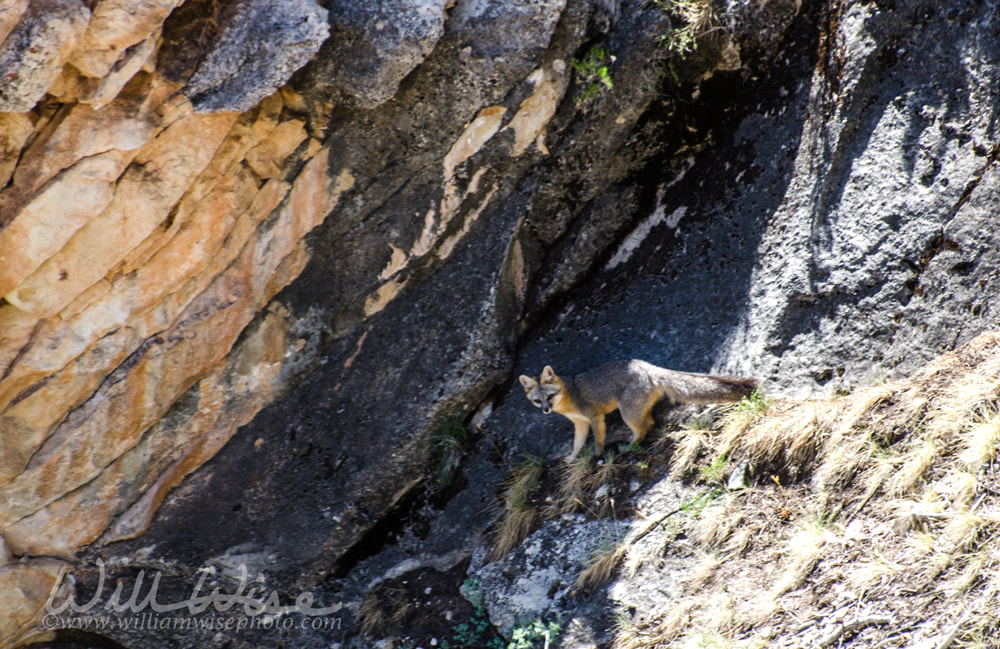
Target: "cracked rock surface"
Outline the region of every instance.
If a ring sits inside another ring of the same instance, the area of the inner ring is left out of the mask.
[[[0,519],[0,647],[37,637],[45,599],[61,568],[71,569],[80,594],[95,590],[100,559],[110,579],[133,584],[144,565],[163,574],[163,598],[184,599],[205,573],[220,587],[233,587],[241,565],[291,601],[304,590],[342,607],[344,628],[234,634],[232,647],[366,645],[357,631],[358,607],[373,584],[405,566],[450,572],[480,544],[510,464],[526,453],[558,454],[569,447],[568,421],[541,417],[522,396],[515,377],[550,366],[569,374],[615,358],[635,357],[675,369],[753,375],[773,394],[791,397],[830,395],[912,370],[1000,324],[997,227],[1000,12],[994,0],[947,6],[928,0],[865,3],[785,0],[715,2],[717,24],[693,52],[676,59],[659,43],[680,21],[645,0],[296,2],[187,0],[10,0],[0,6]],[[95,639],[134,648],[216,644],[214,631],[172,634],[132,627]],[[580,64],[593,51],[613,82],[591,92]],[[64,628],[53,642],[74,641]]]

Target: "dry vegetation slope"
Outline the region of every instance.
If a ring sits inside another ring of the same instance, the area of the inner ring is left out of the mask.
[[[760,414],[744,408],[734,412],[717,431],[686,431],[674,455],[674,473],[683,473],[694,457],[702,464],[725,453],[727,471],[747,461],[753,475],[750,487],[721,495],[683,532],[701,548],[700,564],[674,599],[664,602],[656,614],[621,625],[615,647],[898,647],[919,648],[1000,647],[1000,461],[996,454],[1000,431],[1000,334],[985,334],[954,353],[946,354],[909,379],[883,384],[831,400],[772,403]]]

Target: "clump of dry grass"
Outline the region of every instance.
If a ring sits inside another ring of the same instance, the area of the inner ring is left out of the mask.
[[[585,471],[582,482],[585,489],[590,490],[597,489],[603,485],[612,482],[619,471],[623,468],[622,464],[616,462],[616,457],[614,453],[610,451],[605,453],[604,461],[600,463],[591,471]]]
[[[490,561],[496,560],[505,556],[531,532],[539,514],[528,502],[529,493],[538,487],[543,468],[539,460],[529,459],[513,471],[505,489],[503,513],[494,536],[494,542],[489,557]]]
[[[382,585],[377,592],[370,593],[362,602],[359,612],[361,633],[368,637],[378,637],[402,626],[410,615],[412,606],[405,591],[389,586]]]
[[[607,583],[611,578],[627,551],[627,546],[617,541],[602,549],[592,557],[584,569],[578,576],[571,589],[572,593],[588,592]]]
[[[698,590],[704,587],[716,573],[721,564],[720,555],[716,552],[707,552],[701,554],[688,576],[686,585],[693,590]]]
[[[959,458],[969,471],[976,472],[996,457],[998,444],[1000,440],[1000,410],[993,408],[975,419],[967,435],[963,439]]]
[[[591,464],[589,457],[581,456],[565,463],[559,470],[558,487],[554,498],[546,507],[543,513],[546,518],[555,518],[565,514],[574,512],[583,508],[586,497],[588,486],[590,482]]]
[[[776,598],[790,591],[801,587],[822,557],[822,551],[828,539],[828,535],[819,521],[811,520],[800,524],[797,529],[786,542],[784,551],[787,558],[784,571],[780,577],[775,583],[772,590],[772,597]]]
[[[493,561],[504,557],[524,539],[530,534],[536,522],[537,512],[528,505],[520,505],[506,508],[496,534],[493,547],[488,560]]]
[[[372,637],[388,628],[390,616],[381,606],[378,597],[373,593],[371,593],[363,599],[359,612],[361,632],[368,637]]]
[[[684,429],[675,434],[677,445],[671,464],[670,477],[678,481],[690,475],[695,471],[698,461],[710,446],[708,431],[700,429]]]
[[[710,0],[653,0],[654,4],[681,24],[657,38],[658,44],[667,51],[677,55],[684,55],[696,49],[699,39],[715,29],[718,21],[716,12]]]
[[[695,544],[704,549],[721,547],[739,527],[745,521],[741,512],[730,510],[728,498],[711,503],[703,509],[701,513],[691,525],[690,538]]]
[[[720,646],[766,646],[775,632],[798,643],[802,619],[827,619],[842,600],[826,598],[841,591],[851,600],[894,612],[896,632],[937,623],[942,630],[934,647],[948,639],[951,647],[993,647],[998,626],[995,613],[1000,603],[1000,473],[1000,334],[986,334],[953,353],[945,354],[911,377],[828,400],[774,402],[762,414],[734,408],[722,422],[720,431],[683,431],[674,449],[673,476],[691,476],[694,466],[724,454],[731,466],[747,461],[758,483],[736,496],[718,501],[688,522],[684,533],[701,547],[713,549],[711,577],[692,578],[653,615],[637,621],[612,645],[618,649],[652,646],[682,647],[694,638],[709,638]],[[887,638],[888,629],[869,629],[870,647]],[[905,634],[890,646],[910,646],[922,636]],[[727,612],[718,610],[720,600],[729,602]],[[757,635],[757,627],[768,629],[771,635]]]
[[[678,601],[673,601],[662,617],[651,620],[641,620],[615,636],[612,645],[613,649],[647,649],[655,644],[660,644],[666,647],[670,646],[670,642],[680,636],[692,623],[692,613],[697,610],[697,601],[693,598],[685,598]],[[655,638],[656,642],[651,641]]]

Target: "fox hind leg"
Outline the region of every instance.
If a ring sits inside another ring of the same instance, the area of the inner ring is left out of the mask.
[[[652,409],[653,403],[644,404],[634,403],[621,404],[620,409],[623,419],[632,432],[632,438],[630,443],[635,444],[641,443],[654,424],[654,420],[652,416]]]

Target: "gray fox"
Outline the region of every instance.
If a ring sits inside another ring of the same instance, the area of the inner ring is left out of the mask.
[[[561,379],[549,365],[543,369],[539,380],[521,374],[519,379],[530,401],[547,415],[554,411],[570,419],[575,427],[574,448],[568,459],[574,459],[583,447],[589,429],[593,429],[597,454],[602,455],[606,431],[604,416],[617,408],[633,434],[631,443],[640,443],[654,424],[651,411],[658,399],[666,396],[676,403],[713,403],[738,401],[758,387],[755,379],[682,372],[662,368],[640,360],[620,360],[606,363],[577,375]]]

